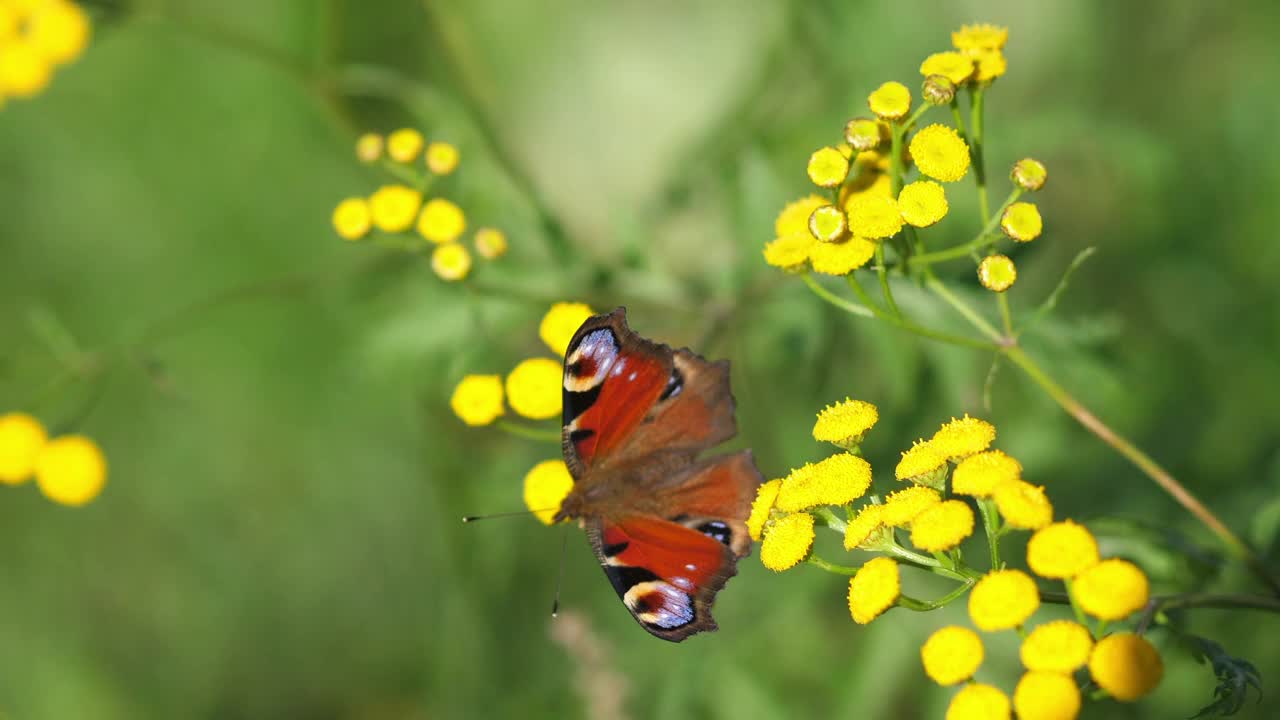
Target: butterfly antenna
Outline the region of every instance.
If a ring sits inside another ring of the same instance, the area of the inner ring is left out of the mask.
[[[468,523],[480,520],[507,518],[520,516],[524,516],[535,513],[553,511],[559,508],[548,508],[546,509],[540,509],[506,512],[482,515],[473,515],[463,516],[462,523]]]
[[[567,534],[568,523],[563,523],[561,548],[560,553],[560,560],[554,598],[551,613],[552,618],[556,618],[558,614],[561,590],[565,571],[565,566],[567,542],[568,532]]]

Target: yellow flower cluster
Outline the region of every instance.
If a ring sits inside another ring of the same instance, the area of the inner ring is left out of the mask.
[[[42,92],[50,83],[56,69],[77,59],[87,47],[92,31],[88,16],[80,6],[69,0],[0,0],[0,108],[7,98],[30,98]]]
[[[23,484],[34,476],[38,488],[50,500],[66,506],[81,506],[96,498],[101,492],[106,482],[107,466],[104,454],[95,442],[82,435],[72,434],[49,438],[48,432],[40,421],[30,415],[18,411],[0,415],[0,483],[11,485]]]
[[[539,462],[526,475],[523,482],[523,498],[526,506],[540,522],[550,526],[564,499],[572,489],[573,479],[564,461],[560,459],[554,459]]]

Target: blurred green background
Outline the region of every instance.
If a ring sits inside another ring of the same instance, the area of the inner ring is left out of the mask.
[[[1038,304],[1081,248],[1099,247],[1030,351],[1103,418],[1146,448],[1274,561],[1280,434],[1279,143],[1274,142],[1280,11],[1272,3],[931,3],[541,2],[228,2],[100,4],[93,46],[41,96],[0,109],[0,410],[26,409],[56,427],[70,422],[104,446],[112,468],[105,494],[80,511],[47,503],[31,485],[0,492],[0,712],[11,718],[269,717],[318,718],[605,717],[614,703],[630,717],[940,717],[952,692],[932,686],[919,669],[918,644],[936,626],[965,621],[963,605],[923,616],[898,609],[865,628],[849,622],[843,580],[807,567],[776,576],[749,558],[716,606],[721,632],[671,646],[642,633],[618,602],[577,529],[570,529],[560,621],[549,620],[562,534],[526,518],[463,527],[462,514],[519,509],[522,474],[558,448],[459,423],[446,402],[463,372],[506,372],[522,357],[543,353],[536,322],[553,298],[628,305],[634,329],[732,361],[742,438],[769,477],[826,453],[808,437],[814,412],[847,394],[879,404],[882,419],[865,448],[884,477],[909,442],[963,411],[986,416],[1065,517],[1119,518],[1215,548],[1190,517],[1009,368],[998,375],[990,411],[981,404],[989,357],[931,344],[833,311],[759,260],[778,208],[808,190],[803,165],[885,79],[918,85],[917,65],[965,21],[1010,25],[1009,70],[989,94],[987,163],[1003,197],[1003,169],[1027,154],[1048,164],[1044,238],[1019,249],[1015,308]],[[328,223],[333,204],[386,181],[351,154],[356,133],[408,125],[461,146],[463,164],[449,188],[475,223],[504,228],[513,251],[460,286],[440,283],[423,258],[340,241]],[[1213,675],[1160,636],[1168,670],[1162,688],[1137,706],[1087,705],[1085,717],[1187,717],[1211,700]],[[1273,616],[1204,609],[1187,623],[1274,679],[1280,666]],[[1169,565],[1154,544],[1116,539],[1103,548],[1144,559],[1160,590],[1253,588],[1236,567],[1203,578]],[[949,221],[925,236],[935,249],[970,238],[975,199],[962,183]],[[1014,638],[991,643],[982,677],[1011,690],[1018,668]],[[84,354],[64,368],[36,328],[61,325]],[[930,325],[961,330],[955,316],[904,287],[904,302]],[[33,405],[34,391],[69,371],[80,380]],[[975,288],[969,263],[945,267],[959,285]],[[1274,717],[1273,693],[1240,717]]]

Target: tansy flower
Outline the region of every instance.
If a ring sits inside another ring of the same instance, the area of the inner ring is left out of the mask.
[[[886,498],[881,515],[881,521],[886,525],[896,527],[903,527],[909,524],[919,515],[927,509],[942,502],[938,492],[930,487],[915,485],[890,494]]]
[[[0,482],[11,485],[25,482],[34,473],[38,454],[47,441],[47,432],[41,423],[35,418],[27,414],[14,412],[0,415]]]
[[[814,242],[809,249],[809,260],[815,272],[838,276],[845,275],[866,264],[874,255],[876,244],[861,237],[850,237],[841,242]]]
[[[814,464],[808,464],[791,472],[784,480],[776,500],[776,508],[786,512],[797,512],[823,505],[845,505],[862,496],[870,486],[872,478],[872,468],[865,459],[846,453],[839,453]]]
[[[875,405],[864,401],[846,398],[845,400],[826,407],[818,414],[812,433],[815,440],[822,442],[829,442],[848,449],[860,444],[865,435],[878,421],[878,411]]]
[[[963,51],[998,50],[1004,47],[1008,38],[1008,28],[986,23],[963,25],[960,30],[951,32],[952,45],[958,50]]]
[[[977,272],[980,283],[983,287],[997,293],[1006,291],[1015,283],[1017,276],[1016,267],[1012,260],[1004,255],[997,254],[984,257],[979,266]]]
[[[967,56],[958,52],[948,51],[931,55],[924,60],[920,67],[920,73],[926,77],[933,75],[941,75],[958,85],[962,84],[973,75],[975,68],[973,60]]]
[[[980,83],[985,83],[1005,74],[1007,67],[1007,61],[1003,54],[997,50],[981,51],[976,57],[976,71],[973,79]]]
[[[487,426],[504,413],[502,379],[497,375],[467,375],[457,385],[449,402],[454,413],[465,423],[470,426]]]
[[[900,231],[903,225],[903,219],[896,203],[892,197],[868,194],[851,201],[848,205],[850,231],[856,236],[872,240],[892,237]]]
[[[954,182],[960,180],[967,174],[970,163],[969,148],[954,129],[941,124],[934,124],[922,129],[914,135],[909,145],[909,151],[914,162],[924,175],[945,182]]]
[[[957,85],[944,75],[934,74],[926,77],[922,85],[922,95],[929,104],[936,106],[947,105],[954,99]]]
[[[814,210],[823,205],[829,204],[826,199],[816,195],[809,195],[790,203],[780,212],[775,221],[775,237],[781,238],[796,234],[808,232],[809,219]]]
[[[793,567],[806,557],[814,540],[813,517],[807,513],[793,513],[775,520],[764,529],[761,550],[761,561],[764,566],[776,572],[781,572]]]
[[[107,466],[103,453],[93,441],[81,435],[69,435],[56,438],[43,445],[37,455],[35,469],[36,481],[42,493],[50,500],[68,506],[81,506],[98,496],[106,482]]]
[[[562,400],[562,368],[559,362],[546,358],[531,358],[523,361],[508,375],[505,386],[509,404],[514,411],[523,416],[534,419],[547,419],[560,415]]]
[[[1084,612],[1103,620],[1120,620],[1140,609],[1149,601],[1149,584],[1146,575],[1135,565],[1123,559],[1106,559],[1083,571],[1074,577],[1071,587],[1074,598]]]
[[[799,233],[784,236],[766,244],[763,251],[764,257],[767,264],[791,272],[803,270],[808,260],[811,247],[819,243],[808,230],[804,229]]]
[[[848,595],[848,603],[852,618],[857,624],[866,624],[894,605],[900,595],[900,574],[898,564],[890,558],[880,556],[872,559],[862,565],[850,581]]]
[[[1090,675],[1097,684],[1117,700],[1128,702],[1136,700],[1152,691],[1159,683],[1163,674],[1163,663],[1157,651],[1147,640],[1133,633],[1114,633],[1098,641],[1090,655],[1089,664]]]
[[[936,182],[926,180],[913,182],[903,187],[898,198],[898,206],[904,220],[915,227],[927,227],[937,223],[947,214],[949,208],[943,187]]]
[[[493,260],[502,256],[507,252],[508,244],[505,234],[501,230],[485,227],[477,230],[474,237],[474,243],[477,253],[488,260]]]
[[[1028,634],[1021,644],[1020,655],[1023,665],[1029,670],[1070,674],[1088,661],[1093,645],[1093,639],[1088,629],[1078,623],[1068,620],[1057,620],[1039,625]]]
[[[88,44],[91,30],[88,18],[83,9],[73,2],[56,1],[33,4],[26,24],[25,37],[47,60],[55,64],[61,64],[72,61],[81,55]]]
[[[338,235],[343,238],[350,241],[356,240],[365,236],[371,228],[372,216],[369,204],[364,198],[353,197],[342,200],[335,208],[332,215],[332,223]]]
[[[1001,218],[1000,224],[1003,231],[1008,237],[1020,242],[1028,242],[1034,240],[1041,234],[1043,226],[1041,217],[1037,207],[1033,203],[1021,202],[1015,202],[1006,209]]]
[[[952,491],[957,494],[968,495],[980,498],[990,497],[996,488],[1003,483],[1018,479],[1022,471],[1022,467],[1018,461],[999,450],[990,450],[969,456],[959,463],[952,474]]]
[[[941,453],[952,459],[959,459],[986,450],[995,439],[996,433],[994,426],[983,420],[966,415],[962,419],[953,419],[941,426],[929,442]]]
[[[882,140],[880,125],[877,121],[869,118],[855,118],[848,121],[845,127],[845,140],[853,149],[860,152],[872,150],[880,145]]]
[[[422,201],[422,193],[402,185],[387,185],[380,188],[370,196],[369,201],[373,224],[379,229],[385,232],[400,232],[409,228],[417,215]]]
[[[466,227],[466,221],[464,213],[457,205],[450,201],[442,198],[434,198],[426,203],[422,210],[418,220],[417,229],[420,235],[432,242],[440,244],[454,241],[462,234]]]
[[[921,648],[921,657],[926,674],[941,686],[949,686],[971,678],[984,660],[984,650],[980,637],[973,631],[967,628],[958,626],[946,626],[932,633]]]
[[[1067,520],[1045,526],[1034,533],[1027,544],[1027,563],[1031,570],[1041,577],[1052,579],[1070,579],[1099,562],[1098,546],[1094,536],[1083,526]]]
[[[464,246],[454,241],[437,246],[434,250],[431,259],[431,265],[435,274],[446,281],[457,281],[466,277],[470,270],[472,262],[470,254]]]
[[[459,164],[459,151],[455,146],[449,143],[436,141],[429,144],[426,149],[425,156],[425,164],[432,173],[443,176],[452,173]]]
[[[998,689],[986,684],[974,682],[965,685],[952,699],[945,716],[946,720],[1008,720],[1010,716],[1010,702],[1006,695]]]
[[[862,508],[854,518],[847,523],[844,538],[844,546],[846,550],[853,550],[867,542],[871,535],[882,527],[882,505],[868,504]]]
[[[1016,162],[1011,171],[1011,180],[1022,189],[1029,191],[1037,191],[1043,187],[1047,179],[1047,170],[1043,164],[1033,158],[1025,158]]]
[[[560,302],[552,305],[541,321],[539,327],[539,336],[552,351],[563,357],[573,336],[585,321],[595,313],[587,304],[575,302]]]
[[[876,170],[864,170],[851,182],[846,184],[842,190],[841,201],[847,213],[852,210],[854,203],[858,202],[867,197],[877,197],[892,198],[891,187],[891,179],[887,173]]]
[[[782,483],[782,479],[776,479],[763,483],[757,490],[757,495],[753,502],[750,514],[746,522],[749,533],[752,539],[758,542],[761,538],[763,529],[769,518]]]
[[[1080,692],[1075,682],[1070,676],[1057,673],[1032,671],[1023,675],[1016,686],[1013,698],[1014,709],[1019,720],[1074,720],[1078,715],[1081,704]]]
[[[421,152],[424,144],[424,138],[420,132],[411,128],[403,128],[390,133],[387,138],[386,149],[388,156],[393,160],[400,163],[409,163],[414,161]]]
[[[374,133],[366,133],[359,136],[356,141],[355,150],[356,156],[359,161],[366,164],[370,164],[377,161],[381,158],[384,148],[384,139],[380,134]]]
[[[8,41],[0,54],[0,100],[6,95],[23,98],[32,97],[45,89],[51,81],[53,70],[52,64],[28,38],[21,37]]]
[[[1038,529],[1052,522],[1053,509],[1042,487],[1035,486],[1021,480],[1016,480],[999,485],[993,495],[999,511],[1009,527],[1032,530]]]
[[[807,172],[810,179],[817,186],[827,188],[833,188],[844,182],[849,170],[849,161],[837,148],[825,147],[816,151],[812,154],[808,163]]]
[[[815,209],[809,218],[808,227],[811,234],[818,240],[829,243],[833,243],[845,239],[848,229],[845,214],[842,210],[831,205],[824,205]]]
[[[945,469],[947,458],[932,442],[922,442],[918,441],[908,450],[903,452],[900,460],[895,469],[895,475],[898,480],[930,480],[937,471]],[[933,484],[926,481],[924,484]]]
[[[900,83],[891,81],[883,84],[868,97],[868,104],[872,112],[882,119],[889,120],[896,120],[905,116],[910,109],[911,101],[910,93],[907,87]]]
[[[523,494],[526,507],[531,510],[537,519],[547,525],[553,524],[554,517],[559,510],[561,504],[573,487],[573,479],[564,462],[558,459],[542,461],[534,466],[524,477]]]
[[[1038,608],[1040,602],[1038,590],[1033,579],[1024,572],[1015,569],[993,570],[977,582],[970,594],[968,608],[971,619],[976,626],[987,633],[1021,626]]]
[[[921,512],[911,523],[910,539],[913,546],[927,552],[939,552],[955,548],[974,531],[974,513],[964,501],[951,499],[932,506]]]

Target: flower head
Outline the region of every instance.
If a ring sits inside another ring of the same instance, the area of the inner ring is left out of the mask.
[[[808,464],[791,472],[784,480],[776,501],[776,508],[786,512],[797,512],[823,505],[845,505],[862,496],[870,486],[872,478],[871,466],[865,459],[848,453],[839,453],[814,464]]]
[[[1013,569],[991,571],[977,583],[970,593],[968,609],[971,618],[975,625],[984,631],[992,632],[1021,626],[1039,607],[1039,592],[1033,579],[1023,571]]]
[[[883,84],[869,95],[868,104],[872,112],[882,119],[887,120],[896,120],[905,116],[910,111],[911,99],[910,92],[906,86],[900,83],[891,81]]]
[[[953,419],[941,426],[930,441],[941,453],[952,459],[959,459],[982,451],[988,448],[995,438],[996,432],[994,426],[983,420],[966,415],[962,419]]]
[[[436,247],[432,253],[431,264],[434,273],[439,277],[447,281],[457,281],[465,278],[471,269],[472,263],[470,254],[464,246],[455,242],[449,242]]]
[[[921,656],[926,674],[941,686],[953,685],[971,678],[980,666],[984,658],[984,650],[980,637],[973,631],[967,628],[958,626],[946,626],[932,633],[921,648]]]
[[[21,98],[31,97],[43,91],[51,81],[54,67],[50,62],[30,39],[23,37],[8,42],[0,56],[0,98],[6,95]]]
[[[980,83],[987,83],[1004,74],[1007,69],[1007,61],[1003,53],[998,50],[980,51],[975,58],[976,68],[974,79]]]
[[[381,159],[385,144],[383,136],[376,133],[364,133],[357,138],[355,149],[356,156],[359,161],[366,164],[371,164]]]
[[[945,471],[947,458],[932,442],[916,441],[911,448],[903,452],[901,459],[894,470],[897,480],[933,480],[933,475],[940,471]],[[931,481],[923,484],[933,484]]]
[[[27,414],[14,412],[0,415],[0,482],[11,485],[25,482],[34,473],[38,456],[47,441],[47,433],[43,425],[35,418]]]
[[[524,477],[523,494],[526,507],[531,510],[537,519],[547,525],[551,525],[564,499],[573,488],[573,480],[563,460],[555,459],[541,462],[534,466]]]
[[[477,230],[474,237],[474,243],[477,253],[482,257],[488,260],[493,260],[502,256],[507,252],[508,244],[505,234],[500,230],[494,228],[484,227]]]
[[[1035,486],[1021,480],[1016,480],[999,485],[993,494],[998,510],[1010,527],[1032,530],[1038,529],[1052,522],[1053,508],[1042,487]]]
[[[761,550],[761,561],[764,566],[776,572],[781,572],[793,567],[806,557],[814,540],[813,517],[807,513],[795,513],[786,515],[775,520],[764,529]]]
[[[767,264],[791,272],[803,270],[808,260],[811,248],[819,243],[808,230],[804,229],[799,233],[783,236],[766,244],[763,251],[764,257]]]
[[[816,151],[811,155],[807,168],[807,172],[810,179],[816,186],[827,188],[837,187],[844,182],[849,170],[849,159],[837,149],[832,147],[825,147]]]
[[[899,232],[904,224],[896,202],[892,197],[875,194],[868,194],[850,201],[848,207],[850,231],[856,236],[873,240],[891,237]]]
[[[332,215],[332,223],[338,235],[343,238],[350,241],[356,240],[365,236],[371,228],[372,216],[369,204],[364,198],[352,197],[342,200],[335,208]]]
[[[541,321],[539,327],[539,336],[550,349],[559,355],[564,356],[570,341],[582,324],[595,313],[587,304],[578,302],[559,302],[552,305]]]
[[[987,450],[967,457],[958,464],[952,476],[952,489],[954,493],[982,498],[991,496],[996,487],[1006,482],[1018,479],[1023,469],[1018,461],[999,450]]]
[[[815,209],[809,218],[808,227],[811,234],[818,240],[829,243],[837,242],[846,238],[848,230],[845,213],[840,209],[832,205],[824,205]]]
[[[1011,171],[1011,180],[1022,189],[1029,191],[1037,191],[1042,188],[1047,180],[1047,170],[1043,164],[1033,158],[1023,158],[1015,163]]]
[[[1089,663],[1090,675],[1097,684],[1117,700],[1128,702],[1136,700],[1152,691],[1159,683],[1163,675],[1163,663],[1157,651],[1147,640],[1133,633],[1124,632],[1110,635],[1097,642],[1090,656]]]
[[[26,21],[25,37],[50,63],[59,64],[69,62],[80,56],[88,45],[91,28],[87,14],[78,4],[71,2],[44,2],[34,4]]]
[[[952,699],[945,716],[946,720],[1010,720],[1010,703],[1008,698],[1001,690],[986,684],[974,682],[965,685]]]
[[[389,157],[393,160],[400,163],[409,163],[414,161],[422,151],[424,144],[424,138],[420,132],[411,128],[404,128],[392,132],[387,136],[386,150]]]
[[[974,74],[975,68],[973,60],[962,53],[950,51],[932,54],[924,60],[920,67],[921,74],[926,77],[933,75],[941,75],[958,85],[962,84]]]
[[[1120,620],[1145,606],[1149,598],[1149,583],[1145,574],[1135,565],[1125,560],[1113,558],[1101,561],[1076,575],[1072,583],[1073,594],[1082,609],[1090,615],[1105,620]]]
[[[812,432],[814,439],[823,442],[829,442],[848,449],[859,445],[866,433],[875,425],[879,418],[876,406],[868,402],[846,398],[845,400],[826,407],[819,413]]]
[[[986,289],[999,293],[1007,290],[1015,283],[1017,276],[1016,267],[1012,260],[1004,255],[997,254],[984,257],[979,266],[977,272],[980,283]]]
[[[861,237],[849,237],[841,242],[815,242],[810,246],[808,256],[814,272],[832,275],[846,275],[856,269],[865,265],[874,255],[876,244]]]
[[[505,386],[509,404],[514,411],[523,416],[533,419],[547,419],[560,415],[562,404],[562,368],[559,362],[546,358],[531,358],[523,361],[508,375]]]
[[[883,524],[895,527],[904,527],[909,524],[919,515],[927,509],[941,502],[939,493],[932,488],[920,485],[914,485],[888,495],[881,514]]]
[[[828,199],[812,194],[787,204],[775,219],[775,236],[781,238],[800,233],[808,233],[808,227],[809,219],[814,210],[823,205],[828,204]]]
[[[454,413],[465,423],[470,426],[483,426],[491,423],[504,413],[502,379],[497,375],[467,375],[457,385],[451,397],[450,405]]]
[[[953,31],[951,35],[953,46],[960,51],[998,50],[1004,47],[1008,38],[1008,28],[987,23],[963,25],[958,31]]]
[[[759,486],[746,524],[751,538],[756,541],[760,541],[763,530],[772,510],[782,483],[782,479],[775,479],[764,483]]]
[[[845,140],[853,149],[860,152],[873,150],[881,144],[882,140],[880,125],[877,121],[869,118],[861,117],[849,120],[845,127]]]
[[[443,176],[452,173],[459,164],[459,152],[456,146],[446,142],[435,141],[429,144],[426,149],[424,157],[427,168],[434,174]]]
[[[1039,625],[1028,634],[1020,646],[1020,654],[1023,665],[1030,670],[1070,674],[1087,662],[1093,645],[1093,639],[1089,630],[1078,623],[1068,620],[1056,620]]]
[[[1031,570],[1041,577],[1052,579],[1068,579],[1097,564],[1099,559],[1097,542],[1088,529],[1069,520],[1065,520],[1045,526],[1034,533],[1027,544],[1027,563]]]
[[[37,483],[42,493],[50,500],[68,506],[82,506],[99,495],[105,483],[107,475],[107,465],[104,455],[95,442],[81,435],[68,435],[53,439],[41,447],[36,459],[35,473]]]
[[[929,104],[936,106],[947,105],[955,98],[956,84],[947,77],[939,74],[934,74],[926,77],[922,85],[922,95]]]
[[[908,223],[916,227],[927,227],[937,223],[947,214],[949,208],[943,187],[936,182],[925,180],[913,182],[903,187],[898,198],[898,205],[903,218]]]
[[[859,202],[868,197],[877,197],[892,198],[891,189],[891,180],[888,173],[881,171],[877,168],[864,169],[864,170],[842,188],[841,201],[847,213],[853,210],[854,204]]]
[[[890,558],[879,556],[865,562],[849,582],[848,603],[853,620],[859,624],[866,624],[894,605],[900,594],[900,574],[898,564]]]
[[[1004,211],[1000,223],[1001,228],[1007,236],[1019,242],[1028,242],[1034,240],[1041,234],[1043,227],[1042,219],[1037,207],[1033,203],[1021,202],[1015,202]]]
[[[418,191],[402,185],[387,185],[380,188],[370,196],[369,201],[373,224],[379,229],[385,232],[400,232],[409,228],[417,215],[422,201],[422,194]]]
[[[909,145],[909,151],[913,160],[922,173],[934,179],[945,182],[954,182],[960,180],[967,174],[970,164],[969,148],[954,129],[941,124],[934,124],[922,129],[914,135]]]
[[[1050,672],[1032,671],[1023,675],[1016,686],[1013,698],[1013,705],[1019,720],[1074,720],[1078,715],[1081,704],[1080,692],[1074,680],[1068,675]]]
[[[442,198],[433,198],[424,205],[418,220],[417,229],[420,235],[429,241],[439,244],[453,242],[462,234],[466,227],[466,219],[464,213],[457,205],[450,201]]]
[[[911,523],[910,537],[912,545],[921,550],[928,552],[939,552],[955,548],[974,531],[974,515],[969,506],[963,501],[951,499],[932,506],[921,512]]]
[[[882,527],[882,514],[883,505],[869,504],[863,507],[854,518],[847,523],[844,538],[844,546],[846,550],[854,550],[868,541],[876,531]]]

